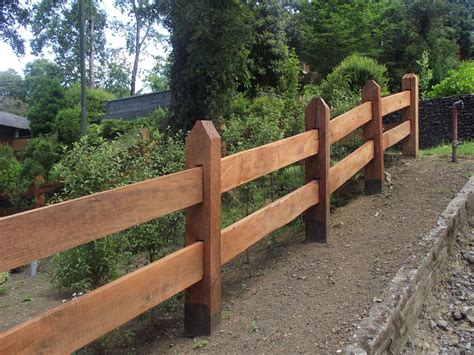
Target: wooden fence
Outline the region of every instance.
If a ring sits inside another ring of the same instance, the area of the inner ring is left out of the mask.
[[[363,104],[331,120],[329,108],[321,98],[315,98],[307,107],[305,116],[306,132],[221,159],[221,139],[210,121],[198,121],[186,140],[186,170],[176,173],[7,217],[0,218],[0,271],[5,271],[22,265],[34,259],[40,259],[181,209],[186,208],[186,247],[116,280],[85,295],[56,307],[0,334],[0,353],[12,354],[25,353],[46,353],[50,354],[72,352],[146,311],[179,292],[185,290],[185,333],[189,335],[208,335],[215,322],[219,320],[221,308],[221,266],[269,234],[304,213],[307,241],[327,242],[330,195],[362,168],[365,172],[366,193],[376,193],[382,190],[384,175],[384,150],[398,142],[402,142],[402,152],[408,156],[418,156],[418,83],[415,74],[406,74],[402,80],[402,92],[382,98],[380,87],[372,80],[363,87]],[[301,160],[305,160],[305,185],[226,228],[221,231],[221,194],[245,183]],[[359,127],[363,129],[364,144],[335,165],[330,168],[330,145],[335,143]],[[383,133],[382,116],[402,109],[403,123]]]

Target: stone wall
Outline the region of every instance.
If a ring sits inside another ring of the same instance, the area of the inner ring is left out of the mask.
[[[445,142],[451,142],[452,126],[452,106],[455,101],[463,100],[465,105],[464,109],[459,112],[458,121],[458,139],[461,141],[474,140],[474,95],[458,95],[427,100],[421,100],[419,106],[419,122],[420,148],[425,148],[439,145]],[[398,112],[384,117],[384,123],[391,123],[400,120],[400,113]]]
[[[133,96],[121,99],[112,100],[106,101],[106,115],[102,118],[109,119],[119,119],[130,120],[139,117],[147,116],[155,111],[159,107],[166,108],[170,106],[171,102],[171,91],[165,91],[161,92]]]

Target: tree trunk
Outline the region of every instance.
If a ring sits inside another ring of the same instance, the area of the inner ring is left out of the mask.
[[[89,87],[94,87],[95,72],[94,61],[94,57],[95,53],[94,50],[94,17],[91,10],[89,21],[89,39],[90,43],[89,54],[89,78],[88,83],[89,81]]]
[[[131,83],[131,90],[130,92],[132,97],[135,93],[136,89],[136,79],[138,71],[139,60],[141,48],[140,34],[141,30],[141,24],[139,20],[137,19],[136,31],[135,38],[135,50],[134,63],[132,72]]]

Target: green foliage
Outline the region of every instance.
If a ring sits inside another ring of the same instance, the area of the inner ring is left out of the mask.
[[[22,174],[28,181],[33,182],[36,176],[41,175],[46,179],[50,179],[50,172],[53,166],[59,159],[61,150],[59,144],[54,136],[42,136],[30,140],[23,154]]]
[[[176,136],[159,137],[152,132],[150,141],[144,137],[139,124],[129,127],[116,135],[116,139],[108,140],[96,134],[85,136],[64,150],[62,159],[54,166],[54,178],[63,182],[62,190],[55,198],[56,202],[114,188],[183,169],[184,149],[182,141]],[[110,237],[59,254],[55,260],[55,282],[57,286],[73,290],[91,289],[115,277],[117,273],[117,268],[127,256],[145,255],[147,262],[156,260],[177,243],[176,237],[182,235],[184,230],[184,219],[182,213],[175,213],[134,227]],[[129,268],[134,265],[128,260],[124,268]],[[96,132],[102,132],[99,127]]]
[[[434,86],[432,91],[428,93],[428,97],[440,97],[453,95],[468,94],[474,94],[474,61],[472,61],[461,64],[458,69],[449,71],[447,78],[446,78],[438,84]]]
[[[10,277],[10,273],[8,272],[0,272],[0,285],[4,284],[9,278]]]
[[[2,41],[6,43],[14,50],[17,55],[24,55],[24,40],[18,30],[22,27],[26,27],[29,21],[28,1],[25,3],[18,0],[5,0],[1,2],[0,21],[0,37]]]
[[[25,94],[24,92],[23,79],[14,69],[9,69],[5,71],[0,71],[0,99],[3,99],[5,97],[9,97],[19,99],[24,99]]]
[[[21,165],[16,159],[10,146],[0,144],[0,194],[4,194],[8,196],[13,203],[17,204],[21,202],[21,196],[29,188],[27,181],[22,176],[22,170]]]
[[[88,88],[86,92],[86,96],[87,118],[89,123],[100,123],[100,117],[104,115],[106,107],[106,101],[116,98],[114,95],[102,89],[98,88]],[[75,108],[80,110],[80,102],[81,98],[80,91],[80,86],[77,82],[76,84],[72,85],[69,89],[65,91],[65,106],[69,108]]]
[[[379,64],[373,59],[354,54],[344,59],[317,87],[310,85],[305,88],[305,97],[308,102],[314,96],[321,96],[331,107],[331,112],[334,117],[344,112],[357,105],[361,99],[361,90],[367,81],[371,79],[377,82],[381,86],[383,94],[387,92],[386,66]]]
[[[427,51],[423,51],[422,55],[420,59],[417,63],[420,68],[418,76],[419,78],[419,87],[421,99],[425,99],[429,90],[430,90],[431,86],[430,84],[433,78],[433,72],[429,65],[429,54]]]
[[[452,148],[451,144],[446,144],[435,147],[421,150],[420,149],[420,154],[423,156],[437,155],[446,156],[450,156],[452,152]],[[470,141],[468,142],[464,142],[458,145],[457,150],[457,156],[459,157],[474,158],[474,142]]]
[[[116,277],[118,264],[121,256],[117,251],[118,238],[114,237],[107,237],[66,251],[55,255],[53,259],[55,270],[53,278],[53,283],[58,289],[65,288],[73,292],[86,292],[106,283]]]
[[[174,118],[169,122],[176,128],[185,131],[189,130],[197,119],[212,119],[215,123],[221,120],[222,113],[227,106],[232,95],[239,86],[248,87],[250,76],[248,69],[248,63],[249,45],[252,39],[250,16],[248,9],[241,1],[234,0],[190,2],[186,0],[164,1],[165,24],[171,34],[171,42],[173,49],[171,75],[171,88],[173,95],[173,106]]]
[[[81,135],[81,129],[82,125],[81,120],[81,108],[77,106],[73,108],[67,108],[60,110],[56,116],[55,121],[55,133],[57,138],[60,143],[65,144],[71,144],[79,139]]]

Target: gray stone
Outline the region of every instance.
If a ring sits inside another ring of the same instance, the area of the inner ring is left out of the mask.
[[[436,321],[436,323],[438,327],[439,328],[443,330],[447,330],[448,326],[448,322],[442,319],[440,319]]]

